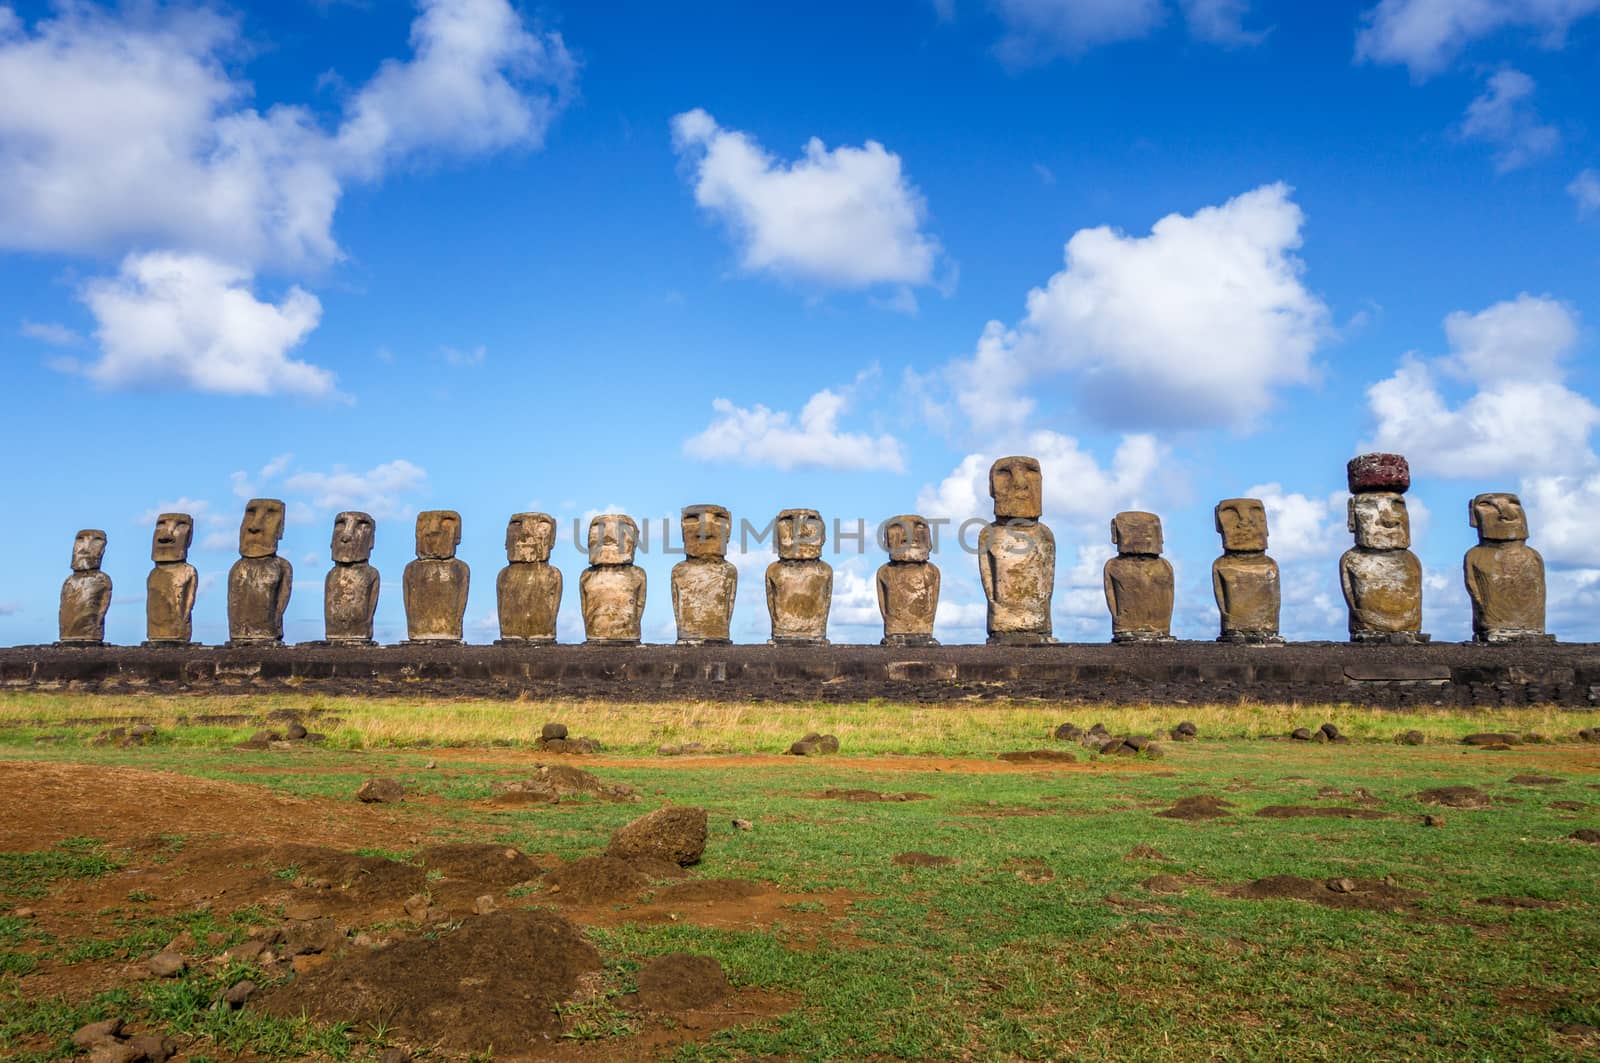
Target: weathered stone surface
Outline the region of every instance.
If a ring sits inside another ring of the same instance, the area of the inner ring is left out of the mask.
[[[1279,632],[1281,601],[1280,573],[1277,563],[1265,553],[1268,542],[1267,516],[1261,499],[1235,498],[1220,501],[1214,511],[1215,526],[1222,538],[1224,554],[1213,563],[1212,580],[1220,617],[1220,642],[1275,643],[1282,642]]]
[[[470,568],[454,555],[461,538],[461,518],[454,510],[420,512],[416,521],[416,559],[406,565],[403,575],[403,593],[409,640],[415,642],[460,642],[463,638],[463,624],[470,584]]]
[[[1104,593],[1112,618],[1113,642],[1170,641],[1170,629],[1174,600],[1174,574],[1171,564],[1160,556],[1163,544],[1160,520],[1156,514],[1134,511],[1118,513],[1111,523],[1112,539],[1120,553],[1105,563],[1103,577]]]
[[[517,513],[508,522],[505,545],[508,564],[498,575],[496,585],[501,642],[515,644],[554,644],[563,583],[561,571],[548,563],[556,536],[555,519],[546,513]]]
[[[283,636],[283,618],[292,590],[292,565],[276,553],[284,528],[285,504],[277,499],[252,499],[247,503],[240,527],[239,549],[241,556],[230,569],[228,583],[228,609],[230,641],[236,643],[279,643]]]
[[[647,858],[666,861],[681,866],[688,866],[698,862],[703,854],[708,836],[708,816],[705,809],[669,806],[654,811],[619,828],[612,836],[606,850],[607,856],[626,861]]]
[[[1055,541],[1051,530],[1037,518],[1042,514],[1042,477],[1037,459],[1021,456],[1000,458],[990,467],[989,490],[994,502],[995,521],[980,533],[978,562],[987,604],[987,630],[989,643],[1014,644],[1042,644],[1054,642],[1051,611],[1055,574]]]
[[[193,533],[193,522],[189,514],[165,513],[158,516],[152,542],[152,560],[156,563],[147,579],[147,640],[153,643],[188,643],[192,636],[192,613],[198,586],[197,572],[186,560]]]
[[[326,575],[324,589],[325,637],[330,643],[367,644],[373,642],[373,621],[381,584],[379,571],[369,563],[375,537],[375,522],[368,513],[356,511],[345,511],[336,515],[330,547],[334,566]]]
[[[1544,630],[1546,588],[1543,556],[1527,545],[1528,529],[1526,514],[1517,495],[1508,493],[1489,493],[1477,495],[1469,505],[1469,522],[1479,533],[1479,544],[1468,551],[1464,559],[1464,578],[1472,606],[1474,641],[1493,643],[1549,640]]]
[[[101,644],[104,639],[104,621],[112,596],[112,580],[100,569],[107,541],[105,531],[87,529],[76,533],[72,554],[72,573],[63,584],[60,597],[59,620],[59,640],[65,644]]]
[[[732,529],[731,514],[724,507],[713,505],[694,505],[683,508],[681,515],[681,530],[687,558],[672,567],[671,588],[678,643],[683,645],[726,644],[731,642],[731,620],[737,592],[737,568],[724,557]]]
[[[1409,518],[1402,494],[1389,490],[1365,490],[1349,500],[1347,522],[1349,530],[1355,534],[1356,546],[1342,556],[1340,564],[1341,582],[1349,613],[1349,629],[1352,641],[1427,641],[1427,636],[1421,633],[1422,573],[1420,562],[1410,550]],[[1390,476],[1386,483],[1397,482],[1398,477]],[[1374,481],[1376,475],[1367,477],[1360,482]]]
[[[825,538],[825,529],[820,513],[810,509],[789,509],[781,512],[776,521],[775,536],[779,558],[766,569],[765,582],[773,644],[826,644],[833,580],[833,568],[820,558]]]
[[[1371,453],[1353,458],[1347,464],[1347,482],[1349,491],[1354,494],[1369,492],[1386,492],[1403,493],[1409,490],[1410,482],[1409,464],[1401,454]]]
[[[587,642],[594,644],[638,644],[641,637],[641,621],[646,599],[647,582],[644,570],[633,564],[639,529],[632,518],[621,514],[603,514],[592,519],[588,532],[589,565],[580,576],[580,595]]]
[[[918,515],[901,515],[891,519],[885,526],[884,537],[891,560],[879,568],[876,575],[877,598],[884,625],[883,644],[893,646],[926,646],[939,645],[932,635],[940,591],[940,569],[928,560],[932,549],[931,529],[926,519]]]
[[[403,783],[399,779],[384,777],[373,777],[363,782],[356,792],[356,798],[363,803],[395,803],[403,800],[405,791]]]

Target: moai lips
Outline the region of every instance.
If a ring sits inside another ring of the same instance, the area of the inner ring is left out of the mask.
[[[1281,590],[1278,564],[1265,553],[1268,543],[1267,516],[1261,499],[1235,498],[1219,502],[1214,511],[1216,531],[1221,534],[1224,555],[1215,560],[1212,568],[1213,586],[1221,620],[1221,631],[1218,641],[1260,644],[1277,644],[1283,641],[1279,633]]]
[[[461,538],[461,519],[456,511],[437,510],[420,512],[416,521],[416,559],[406,565],[403,576],[403,593],[409,641],[421,643],[460,643],[463,639],[464,618],[470,585],[470,569],[454,555]]]
[[[590,565],[580,576],[580,596],[587,643],[597,645],[638,645],[641,639],[641,624],[646,598],[647,581],[645,571],[633,563],[638,536],[638,527],[631,517],[621,514],[603,514],[592,519],[588,531],[588,550]]]
[[[731,514],[724,507],[713,505],[693,505],[682,509],[680,523],[686,557],[672,568],[671,586],[678,645],[726,644],[731,642],[731,619],[737,591],[737,569],[725,557],[732,530]]]
[[[939,645],[932,634],[940,591],[940,571],[929,559],[932,547],[931,527],[920,515],[900,515],[885,523],[883,535],[891,560],[879,568],[876,575],[877,598],[884,625],[883,646],[928,646]]]
[[[563,583],[562,573],[549,563],[556,536],[556,521],[547,513],[519,513],[512,516],[508,523],[505,546],[508,563],[498,574],[496,585],[501,645],[554,644]]]
[[[1163,545],[1160,518],[1152,513],[1129,511],[1118,514],[1111,522],[1112,539],[1120,553],[1105,563],[1103,578],[1104,593],[1112,618],[1113,642],[1171,641],[1170,627],[1174,601],[1174,574],[1171,564],[1160,556]]]
[[[772,632],[770,642],[775,645],[819,645],[827,643],[827,624],[831,606],[833,571],[830,565],[820,558],[825,539],[825,529],[820,513],[811,509],[789,509],[781,512],[776,521],[775,536],[779,559],[767,567],[765,577],[766,593]]]
[[[158,517],[153,535],[151,555],[155,565],[147,579],[147,645],[188,645],[192,636],[192,614],[198,583],[197,571],[186,560],[193,533],[193,522],[190,515],[181,513],[164,513]]]
[[[335,517],[330,550],[334,564],[325,578],[324,592],[325,638],[330,644],[369,645],[373,643],[373,621],[381,584],[379,572],[369,562],[375,539],[375,523],[370,514],[357,511],[344,511]]]
[[[239,541],[240,559],[230,568],[228,580],[228,609],[230,644],[278,644],[283,639],[283,618],[292,590],[292,565],[276,553],[284,530],[285,508],[283,501],[273,499],[253,499],[248,502],[241,522]]]
[[[72,572],[61,588],[59,615],[59,640],[62,645],[92,646],[103,644],[105,617],[111,602],[112,584],[110,577],[100,570],[107,541],[105,531],[87,529],[78,532],[74,541],[71,564]]]
[[[1464,559],[1464,578],[1471,602],[1474,641],[1482,643],[1547,642],[1554,640],[1544,632],[1546,587],[1543,557],[1525,542],[1529,535],[1526,514],[1518,496],[1510,493],[1487,493],[1476,496],[1469,505],[1469,522],[1479,533],[1479,544],[1468,551]]]
[[[1051,530],[1038,519],[1042,513],[1042,477],[1038,460],[1024,455],[998,459],[990,468],[989,485],[996,519],[979,534],[979,569],[987,603],[988,642],[992,644],[1037,645],[1053,643],[1051,609],[1055,572],[1055,542]]]

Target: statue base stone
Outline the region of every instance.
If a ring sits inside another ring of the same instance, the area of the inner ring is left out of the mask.
[[[465,640],[461,638],[424,638],[422,639],[410,639],[402,640],[398,645],[406,647],[452,646],[465,645]]]
[[[315,640],[296,643],[296,647],[319,648],[383,648],[375,639],[355,638],[337,638],[333,639]]]
[[[181,649],[206,648],[190,640],[170,639],[156,639],[143,641],[140,648],[159,649]]]
[[[555,637],[529,638],[511,637],[513,638],[503,638],[494,640],[493,645],[497,647],[535,647],[556,645]]]
[[[1431,634],[1417,632],[1362,632],[1351,634],[1349,641],[1355,644],[1378,645],[1394,645],[1401,646],[1422,644],[1431,642]]]
[[[1487,632],[1474,634],[1472,644],[1481,645],[1553,644],[1557,641],[1554,635],[1541,632],[1517,630],[1492,630]]]
[[[1112,644],[1145,644],[1168,643],[1178,641],[1169,634],[1157,632],[1117,632],[1112,635]]]
[[[642,639],[608,639],[599,638],[595,639],[586,639],[581,645],[592,647],[639,647],[643,645]]]
[[[825,637],[791,636],[775,636],[767,641],[769,646],[823,646],[830,645],[829,640]]]
[[[923,634],[891,634],[886,636],[881,640],[880,645],[890,647],[926,647],[939,646],[940,642],[931,635]]]
[[[681,646],[717,646],[732,645],[732,638],[678,638],[675,644]]]
[[[278,647],[286,645],[281,638],[263,637],[259,638],[243,638],[231,639],[224,643],[224,648],[233,649],[239,648]]]
[[[58,648],[90,648],[103,647],[108,644],[103,640],[74,639],[70,640],[61,640],[48,645]]]
[[[1282,636],[1272,633],[1238,631],[1223,633],[1215,640],[1219,643],[1241,645],[1276,646],[1286,645],[1286,641]]]
[[[1057,640],[1051,635],[1033,632],[1006,632],[989,635],[986,641],[988,645],[1013,646],[1021,647],[1028,646],[1045,646],[1058,644]]]

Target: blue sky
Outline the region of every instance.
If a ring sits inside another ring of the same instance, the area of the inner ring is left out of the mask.
[[[1046,512],[1059,544],[1056,631],[1068,639],[1110,637],[1098,580],[1116,510],[1157,510],[1179,575],[1177,634],[1214,638],[1212,505],[1240,493],[1265,497],[1285,584],[1284,630],[1295,637],[1343,637],[1344,460],[1371,445],[1410,456],[1415,547],[1428,572],[1423,626],[1441,640],[1469,636],[1459,558],[1472,541],[1465,503],[1478,490],[1520,490],[1550,570],[1550,628],[1566,640],[1600,639],[1600,472],[1594,323],[1600,316],[1600,0],[1385,0],[1344,5],[1235,0],[916,0],[879,4],[511,4],[504,0],[291,0],[254,6],[0,2],[0,346],[8,365],[6,576],[0,583],[0,642],[50,641],[74,531],[104,527],[116,594],[107,637],[138,642],[153,513],[179,507],[196,513],[197,639],[226,638],[223,586],[245,497],[284,497],[297,589],[286,619],[290,639],[318,638],[332,513],[362,507],[378,516],[379,637],[403,635],[399,585],[418,509],[459,509],[473,578],[468,638],[495,638],[493,587],[509,513],[542,508],[562,519],[563,637],[581,638],[572,522],[615,507],[659,524],[687,503],[720,502],[759,528],[783,507],[812,506],[849,527],[913,510],[957,520],[988,515],[983,476],[993,456],[1033,452],[1046,464]],[[870,575],[884,557],[872,543],[836,554],[835,641],[877,641]],[[941,638],[981,640],[982,601],[973,558],[944,542]],[[769,546],[742,558],[736,639],[766,638],[760,578]],[[650,553],[646,639],[670,640],[669,554]]]

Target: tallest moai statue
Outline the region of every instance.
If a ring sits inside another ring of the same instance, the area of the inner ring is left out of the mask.
[[[292,565],[277,554],[285,524],[285,503],[275,499],[250,499],[240,524],[239,541],[240,558],[229,570],[227,603],[231,644],[280,644],[283,638],[283,619],[292,590]]]
[[[989,644],[1034,645],[1053,643],[1051,610],[1056,550],[1053,534],[1042,521],[1042,475],[1038,459],[1014,455],[994,461],[989,474],[989,490],[994,502],[994,521],[980,533],[978,558],[982,583],[987,601],[987,628]]]
[[[1411,486],[1407,459],[1396,454],[1370,454],[1351,459],[1346,470],[1351,496],[1348,505],[1348,527],[1355,535],[1356,545],[1342,556],[1340,563],[1341,584],[1348,607],[1350,637],[1353,642],[1408,643],[1428,642],[1429,636],[1421,632],[1422,571],[1419,559],[1411,552],[1409,518],[1403,495]]]

